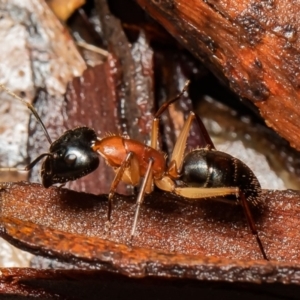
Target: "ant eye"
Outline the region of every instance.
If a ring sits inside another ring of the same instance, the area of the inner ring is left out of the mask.
[[[69,165],[70,165],[74,164],[75,160],[76,162],[77,156],[74,154],[70,154],[65,157],[65,162]]]

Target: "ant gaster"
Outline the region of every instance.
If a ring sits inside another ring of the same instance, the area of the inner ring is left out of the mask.
[[[260,184],[251,169],[238,159],[226,153],[217,150],[212,142],[202,121],[191,111],[177,140],[168,165],[166,161],[166,155],[158,149],[158,136],[159,118],[169,105],[179,99],[185,92],[189,83],[187,82],[181,92],[174,98],[164,103],[154,116],[152,130],[150,146],[135,140],[115,135],[108,136],[103,138],[98,138],[94,130],[87,127],[81,127],[66,131],[63,135],[53,142],[34,107],[28,102],[14,94],[1,84],[0,87],[15,98],[26,104],[41,125],[50,144],[49,152],[41,154],[24,169],[29,170],[34,167],[37,162],[46,157],[42,165],[41,174],[43,186],[47,188],[56,183],[63,183],[80,178],[93,171],[99,166],[99,153],[114,170],[116,174],[111,186],[108,198],[108,222],[111,218],[112,206],[112,200],[120,180],[133,186],[137,186],[143,178],[136,204],[136,209],[131,234],[131,242],[135,233],[140,207],[144,199],[145,193],[150,193],[153,189],[153,184],[161,190],[173,193],[192,200],[197,200],[205,198],[232,203],[236,202],[242,205],[247,221],[253,235],[255,236],[263,258],[268,260],[257,230],[248,204],[256,205],[259,201],[261,190]],[[205,143],[205,147],[194,150],[184,156],[188,136],[192,122],[196,117],[202,137]],[[223,198],[230,195],[236,196],[234,200]]]

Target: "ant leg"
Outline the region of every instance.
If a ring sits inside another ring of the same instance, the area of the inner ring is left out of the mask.
[[[152,126],[151,139],[150,147],[152,147],[152,148],[157,150],[158,146],[157,143],[158,145],[158,134],[159,118],[154,118],[152,122]]]
[[[145,193],[149,194],[150,193],[153,191],[153,178],[152,173],[151,173],[148,178],[145,189]]]
[[[223,197],[224,196],[231,195],[235,195],[238,193],[239,189],[236,187],[222,187],[210,188],[190,187],[177,187],[174,189],[174,193],[181,196],[185,197],[188,200],[195,200],[203,198]],[[222,200],[216,199],[217,201],[221,201]],[[229,202],[232,203],[232,201]]]
[[[177,194],[191,200],[194,199],[196,200],[202,198],[208,198],[220,196],[233,195],[237,195],[238,193],[247,221],[248,225],[253,235],[255,235],[257,242],[264,259],[268,260],[261,241],[258,234],[251,212],[246,199],[242,191],[235,187],[208,188],[184,187],[182,188],[175,188],[174,191]],[[226,200],[222,200],[222,201],[227,202]],[[218,198],[217,201],[220,201]]]
[[[176,187],[174,181],[168,176],[164,176],[158,180],[155,180],[155,186],[159,188],[161,190],[169,192],[174,193]]]
[[[118,185],[119,183],[122,179],[125,174],[126,177],[126,169],[130,168],[129,169],[129,176],[127,176],[126,181],[127,183],[130,179],[130,184],[134,185],[135,186],[139,182],[140,176],[139,171],[139,167],[135,158],[133,152],[129,152],[119,168],[118,169],[115,176],[114,180],[112,182],[108,198],[108,220],[109,222],[111,218],[112,206],[112,200],[115,193]]]
[[[154,162],[152,158],[151,160],[150,158],[147,170],[141,187],[137,198],[135,215],[134,216],[134,220],[131,232],[130,243],[131,245],[132,243],[132,241],[135,234],[136,228],[137,223],[141,205],[144,199],[145,192],[147,183],[152,173],[151,171],[153,163]]]
[[[265,260],[269,260],[268,259],[261,241],[256,228],[255,223],[253,219],[252,214],[246,199],[245,196],[241,190],[239,193],[239,198],[241,199],[241,203],[247,220],[248,225],[252,233],[255,237],[263,257]]]
[[[239,189],[235,187],[222,187],[212,188],[190,187],[176,187],[174,182],[169,176],[165,176],[160,179],[155,181],[155,185],[160,189],[165,191],[174,193],[178,195],[186,198],[186,200],[198,200],[202,198],[223,197],[227,195],[236,195]],[[232,204],[232,201],[224,199],[218,199],[216,200]]]
[[[188,85],[189,87],[190,80],[187,80],[182,90],[178,95],[162,104],[158,111],[156,113],[154,117],[156,118],[160,117],[161,114],[166,110],[169,105],[175,102],[180,99],[183,95],[186,90],[187,92]]]
[[[162,105],[158,110],[154,116],[153,122],[152,125],[151,140],[151,144],[150,146],[155,149],[157,149],[158,133],[159,118],[163,112],[167,109],[169,105],[180,99],[183,95],[184,93],[187,89],[190,82],[189,79],[185,84],[181,92],[175,97],[169,100],[162,104]]]
[[[182,129],[174,147],[171,157],[170,162],[168,169],[168,174],[173,177],[175,178],[179,176],[179,174],[182,164],[185,150],[186,146],[186,143],[193,119],[195,118],[195,112],[191,111]]]
[[[199,127],[200,129],[201,138],[203,139],[205,143],[204,146],[205,147],[211,150],[212,149],[216,149],[208,133],[206,128],[203,123],[200,117],[196,115],[196,119]]]
[[[187,89],[190,82],[189,79],[185,84],[181,92],[175,97],[167,101],[163,104],[162,105],[156,113],[153,120],[152,124],[151,141],[151,145],[150,143],[151,148],[155,149],[156,151],[158,148],[158,140],[159,122],[159,118],[164,111],[168,108],[168,106],[176,101],[181,98],[184,93]],[[146,189],[146,193],[148,193],[152,190],[153,182],[152,175],[149,176],[151,177],[147,182]]]
[[[184,153],[188,136],[191,126],[192,121],[196,118],[200,131],[201,136],[204,141],[206,148],[211,149],[216,149],[202,121],[193,111],[191,111],[178,138],[174,147],[170,162],[168,169],[168,174],[174,178],[178,177],[180,172],[184,156]]]

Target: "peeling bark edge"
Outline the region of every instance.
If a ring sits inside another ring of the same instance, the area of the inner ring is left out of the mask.
[[[69,233],[56,231],[54,232],[49,228],[45,228],[27,225],[24,230],[29,234],[26,241],[18,238],[18,220],[10,219],[2,219],[2,225],[1,236],[15,246],[23,250],[51,258],[59,259],[61,261],[71,263],[80,268],[86,270],[91,270],[106,271],[123,275],[134,278],[157,277],[179,279],[192,279],[208,281],[233,282],[254,283],[258,284],[265,283],[269,283],[300,284],[300,265],[284,263],[262,261],[231,260],[213,257],[203,257],[188,255],[165,253],[161,251],[156,251],[152,249],[146,249],[135,247],[131,248],[125,245],[91,237],[83,237],[88,245],[89,243],[94,250],[91,256],[83,256],[80,252],[76,251],[76,247],[81,240],[78,241],[78,236]],[[55,250],[55,247],[60,241],[65,240],[73,241],[74,247],[69,249],[69,253],[64,253]],[[51,241],[51,248],[47,247],[43,244],[36,243],[35,238],[35,234],[39,235],[41,234]]]

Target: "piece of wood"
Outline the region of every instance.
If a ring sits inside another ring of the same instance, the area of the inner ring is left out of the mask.
[[[300,26],[298,15],[299,6],[296,2],[284,3],[277,1],[257,2],[245,1],[229,1],[225,0],[217,1],[211,0],[207,1],[195,0],[188,1],[180,0],[167,0],[161,1],[135,0],[152,17],[160,23],[166,29],[183,45],[195,55],[221,79],[226,81],[239,96],[247,98],[254,102],[267,124],[288,140],[293,147],[300,149],[300,113],[298,108],[300,99],[299,85],[300,79],[299,59],[300,41],[298,33]]]
[[[33,253],[58,259],[62,261],[69,262],[82,268],[103,270],[122,274],[133,277],[152,276],[208,280],[246,282],[278,282],[300,284],[298,273],[300,269],[300,240],[299,205],[300,193],[293,191],[264,191],[265,203],[260,209],[252,210],[259,233],[270,261],[263,261],[256,242],[249,230],[241,207],[207,200],[200,201],[193,205],[168,193],[152,193],[145,200],[132,246],[128,245],[135,207],[135,197],[116,196],[114,200],[111,228],[107,229],[107,195],[98,196],[70,191],[65,189],[53,188],[45,189],[35,183],[3,184],[0,195],[1,211],[1,235],[13,244]]]
[[[0,269],[0,290],[2,299],[4,299],[3,293],[6,293],[7,299],[85,299],[93,300],[126,299],[143,299],[147,300],[158,299],[170,299],[179,300],[187,298],[204,299],[231,299],[240,300],[242,295],[244,300],[251,300],[255,298],[257,300],[275,300],[282,299],[297,300],[299,295],[300,287],[296,285],[241,283],[222,283],[214,281],[202,281],[153,277],[151,278],[131,278],[123,275],[101,271],[75,270],[48,270],[8,268],[9,269]]]
[[[13,1],[1,0],[0,5],[1,16],[0,31],[2,45],[0,49],[0,83],[23,98],[32,103],[36,96],[36,90],[47,89],[52,101],[58,100],[65,93],[67,84],[75,76],[80,76],[86,68],[86,64],[80,54],[71,36],[65,28],[59,21],[44,1],[36,0]],[[24,167],[28,162],[27,142],[28,138],[28,126],[30,111],[18,101],[0,89],[0,167]]]

